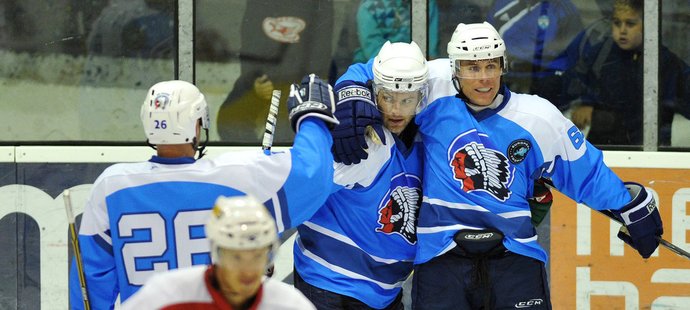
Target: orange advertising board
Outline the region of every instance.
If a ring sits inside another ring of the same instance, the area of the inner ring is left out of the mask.
[[[647,261],[633,249],[615,237],[620,225],[591,209],[579,204],[559,193],[554,193],[554,202],[551,212],[551,224],[550,265],[552,301],[554,309],[690,309],[690,259],[681,257],[661,246]],[[613,168],[617,175],[623,180],[635,181],[651,189],[655,194],[664,226],[663,238],[686,251],[690,251],[690,169],[626,168]]]

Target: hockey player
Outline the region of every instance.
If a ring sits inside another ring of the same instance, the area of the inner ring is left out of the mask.
[[[394,43],[386,42],[376,57],[369,62],[374,72],[373,83],[340,83],[335,87],[339,89],[338,105],[364,95],[370,105],[380,111],[385,128],[380,133],[380,140],[387,144],[377,144],[367,137],[369,157],[356,165],[336,164],[334,183],[347,187],[331,195],[325,204],[311,219],[299,226],[294,248],[295,284],[319,309],[402,309],[402,285],[412,271],[417,242],[416,231],[417,218],[421,201],[422,154],[413,120],[417,112],[423,109],[426,100],[428,68],[423,54],[416,43]]]
[[[279,243],[274,220],[263,205],[251,196],[242,196],[226,197],[221,196],[217,199],[205,228],[210,244],[213,264],[209,266],[195,266],[158,274],[154,276],[136,293],[124,303],[122,309],[233,309],[237,310],[250,309],[294,309],[299,310],[316,308],[300,292],[290,285],[274,279],[265,277],[263,273],[277,251]]]
[[[338,122],[333,115],[333,94],[330,86],[312,74],[303,79],[301,86],[294,85],[287,104],[292,128],[297,132],[293,147],[288,151],[265,155],[261,151],[223,154],[214,159],[194,159],[196,152],[202,153],[204,143],[199,143],[201,129],[207,130],[209,124],[208,107],[203,95],[194,85],[183,81],[166,81],[151,86],[141,109],[141,117],[148,141],[158,152],[148,162],[116,164],[106,169],[96,180],[86,205],[79,234],[86,284],[92,309],[111,309],[119,293],[123,302],[154,274],[167,270],[210,262],[209,248],[201,229],[207,218],[213,202],[219,196],[252,195],[264,203],[275,218],[280,219],[277,224],[280,231],[308,219],[325,201],[330,192],[330,182],[322,182],[333,178],[332,154],[322,150],[330,148],[332,143],[327,126]],[[70,280],[70,297],[72,309],[83,307],[76,268],[72,268]]]
[[[622,232],[617,235],[638,251],[642,257],[648,258],[658,246],[656,238],[663,233],[662,222],[653,197],[649,191],[637,183],[623,183],[603,162],[602,153],[586,141],[580,131],[549,102],[539,97],[511,92],[500,80],[505,71],[505,46],[498,32],[488,23],[458,25],[448,45],[449,58],[429,62],[429,106],[417,115],[416,119],[423,142],[425,156],[423,181],[424,197],[417,230],[418,242],[413,285],[413,305],[415,309],[489,309],[522,307],[528,305],[538,308],[551,308],[545,270],[546,252],[538,245],[526,198],[532,195],[532,182],[541,177],[550,178],[559,190],[573,199],[598,210],[608,210],[624,223],[629,235]],[[360,105],[355,105],[350,119],[342,119],[343,124],[367,125],[368,115],[359,119]],[[340,136],[334,143],[336,148],[346,145],[353,149],[359,146],[358,137]],[[368,79],[372,73],[363,70],[347,72],[341,79],[359,81]]]

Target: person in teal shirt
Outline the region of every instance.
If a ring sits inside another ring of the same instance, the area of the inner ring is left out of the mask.
[[[411,35],[411,0],[362,0],[357,11],[357,25],[358,37],[360,46],[354,52],[354,57],[353,62],[358,63],[365,63],[376,55],[387,40],[392,43],[399,42],[409,42],[412,40]],[[429,30],[428,39],[429,44],[428,49],[428,57],[431,59],[438,57],[438,11],[436,0],[430,0],[428,6],[428,32]]]

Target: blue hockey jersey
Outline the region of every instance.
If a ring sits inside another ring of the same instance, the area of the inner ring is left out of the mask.
[[[388,131],[384,129],[388,145],[375,145],[367,136],[369,157],[356,165],[336,164],[334,182],[345,187],[329,197],[325,205],[310,219],[299,227],[294,249],[294,260],[296,272],[308,283],[319,288],[358,299],[373,308],[383,308],[391,303],[400,292],[403,283],[412,271],[417,241],[416,226],[421,198],[422,161],[423,157],[422,148],[418,139],[409,150]]]
[[[622,182],[603,162],[602,152],[588,143],[578,129],[549,102],[537,96],[513,93],[504,88],[501,103],[496,109],[486,109],[477,113],[467,108],[466,104],[456,96],[457,92],[451,82],[452,73],[448,58],[430,61],[429,98],[430,104],[416,117],[423,143],[425,156],[423,186],[424,195],[417,231],[419,241],[415,264],[423,263],[456,247],[452,237],[458,230],[494,228],[502,231],[505,236],[503,243],[509,251],[547,262],[546,252],[538,245],[536,232],[532,224],[527,198],[532,197],[533,181],[543,176],[550,178],[560,191],[578,202],[583,202],[594,209],[619,209],[631,200]],[[341,79],[364,81],[372,78],[371,66],[353,65]]]
[[[122,302],[139,289],[153,274],[172,269],[210,263],[209,243],[205,237],[204,228],[208,214],[218,196],[253,195],[265,204],[276,220],[279,232],[292,227],[310,218],[326,200],[332,189],[331,181],[333,177],[333,159],[330,150],[332,139],[324,123],[311,118],[303,121],[292,148],[287,151],[266,155],[258,149],[254,152],[234,152],[221,155],[213,159],[200,159],[186,158],[166,159],[155,156],[148,162],[116,164],[106,169],[95,182],[83,215],[79,235],[86,281],[92,309],[112,309],[119,292]],[[83,305],[76,268],[72,268],[70,279],[70,299],[72,308],[81,309]]]

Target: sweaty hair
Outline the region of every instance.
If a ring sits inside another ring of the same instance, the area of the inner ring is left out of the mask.
[[[637,12],[642,13],[644,8],[644,1],[642,0],[615,0],[613,5],[614,11],[616,11],[622,9],[631,9]]]

